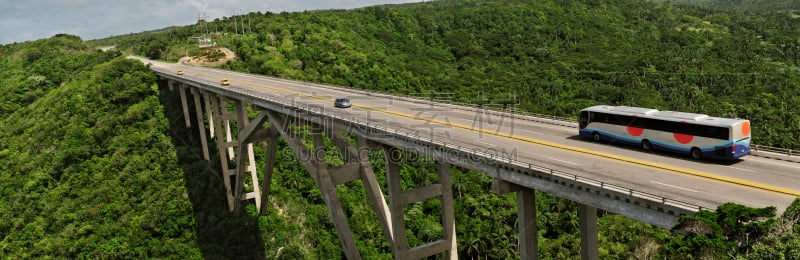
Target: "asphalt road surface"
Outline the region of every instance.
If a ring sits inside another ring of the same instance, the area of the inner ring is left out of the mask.
[[[490,114],[474,109],[459,109],[443,106],[437,106],[358,91],[221,70],[143,60],[152,64],[151,68],[168,73],[185,72],[180,77],[202,81],[223,88],[249,90],[265,96],[315,108],[333,115],[381,124],[386,127],[420,135],[486,152],[505,155],[517,160],[645,192],[710,208],[729,202],[755,207],[776,206],[780,214],[800,193],[800,163],[750,156],[734,161],[718,161],[692,160],[688,155],[659,152],[646,152],[637,147],[595,142],[579,138],[576,128]],[[334,108],[333,100],[340,97],[348,97],[353,105],[349,108]],[[230,86],[222,86],[218,83],[224,78],[230,81]]]

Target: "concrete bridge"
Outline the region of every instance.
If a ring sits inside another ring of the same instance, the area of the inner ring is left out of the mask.
[[[602,209],[661,227],[672,228],[679,217],[731,201],[756,207],[773,205],[782,210],[800,193],[791,187],[800,187],[798,180],[757,182],[732,176],[706,172],[703,165],[688,169],[661,162],[648,162],[650,154],[560,137],[576,135],[563,133],[570,122],[434,102],[233,72],[146,61],[171,90],[180,93],[186,127],[197,127],[201,138],[204,158],[209,161],[209,149],[218,149],[230,212],[241,213],[243,202],[251,200],[263,215],[269,194],[279,136],[283,138],[320,189],[345,254],[350,259],[361,259],[348,222],[335,190],[336,185],[360,180],[396,259],[417,259],[441,253],[452,259],[457,258],[456,237],[450,171],[452,165],[481,172],[494,178],[492,189],[496,194],[517,193],[519,248],[522,259],[537,259],[537,233],[534,189],[578,202],[581,234],[581,254],[583,259],[598,259],[597,209]],[[440,199],[444,238],[409,249],[405,234],[404,206],[428,199]],[[436,160],[439,183],[409,190],[401,190],[398,151],[415,153]],[[372,150],[384,150],[387,188],[379,184],[367,155]],[[332,168],[326,164],[325,138],[332,141],[344,159],[344,165]],[[266,141],[267,152],[260,180],[252,145]],[[295,129],[309,129],[314,144],[307,146],[295,133]],[[763,170],[781,172],[792,167],[790,162],[773,160],[773,166]],[[352,108],[334,108],[333,99],[347,96],[353,103]],[[667,180],[679,180],[675,183],[695,183],[708,189],[700,194],[697,187],[672,185]],[[557,137],[540,137],[545,130]],[[614,153],[596,151],[598,145]],[[669,162],[684,159],[665,156]],[[592,145],[587,148],[573,145]]]

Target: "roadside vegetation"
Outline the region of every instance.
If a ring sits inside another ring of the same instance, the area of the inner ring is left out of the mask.
[[[197,52],[192,38],[211,28],[219,44],[234,51],[238,59],[221,66],[227,69],[363,89],[571,117],[581,108],[596,104],[631,105],[751,119],[756,144],[800,149],[800,116],[792,109],[800,105],[800,40],[800,21],[792,10],[767,10],[761,13],[633,0],[585,1],[468,1],[442,0],[415,4],[292,13],[260,13],[217,19],[201,26],[183,26],[86,42],[65,34],[33,42],[0,45],[0,187],[0,255],[13,258],[301,258],[340,259],[344,256],[318,188],[282,143],[266,216],[258,216],[249,204],[243,217],[228,214],[217,154],[209,163],[201,159],[196,129],[185,128],[177,95],[160,86],[144,64],[124,59],[123,52],[172,61]],[[599,223],[600,256],[604,259],[796,259],[800,258],[800,202],[796,202],[777,217],[775,208],[753,209],[730,203],[685,219],[671,231],[602,211]],[[518,259],[515,196],[491,194],[491,179],[480,173],[454,168],[452,174],[460,258]],[[540,259],[574,259],[580,257],[577,206],[572,202],[537,192]],[[391,252],[359,182],[336,187],[364,259],[391,259]],[[438,201],[430,200],[405,207],[411,245],[418,245],[441,237]],[[402,165],[403,182],[409,186],[435,182],[435,166],[423,158]],[[88,47],[116,44],[117,50],[102,52]],[[248,20],[248,34],[232,24]],[[382,161],[372,161],[382,183]]]

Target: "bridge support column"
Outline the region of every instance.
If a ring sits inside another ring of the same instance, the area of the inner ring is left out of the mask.
[[[439,183],[406,191],[401,190],[400,165],[393,151],[397,151],[390,147],[385,147],[387,182],[390,200],[391,221],[394,238],[393,252],[395,259],[420,259],[443,252],[447,252],[447,259],[457,259],[457,252],[452,195],[452,189],[450,183],[450,164],[442,161],[437,161],[437,169],[439,173]],[[445,238],[409,249],[406,234],[404,215],[404,206],[435,197],[440,197],[442,208],[442,222]]]
[[[230,120],[231,118],[236,116],[235,113],[234,113],[224,119],[224,123],[225,137],[226,142],[231,143],[233,142],[231,128],[231,124]],[[227,153],[231,161],[235,159],[234,154],[234,146],[236,145],[229,145],[228,147],[228,151]],[[227,101],[222,101],[227,99],[221,98],[221,103],[222,103],[221,109],[224,109],[225,113],[227,113]]]
[[[213,116],[212,107],[210,101],[210,94],[204,91],[205,90],[200,90],[200,92],[203,96],[205,107],[206,109],[207,121],[209,125],[209,130],[210,134],[209,137],[213,139],[215,136],[214,118]]]
[[[261,196],[258,185],[257,176],[253,151],[252,144],[237,140],[233,140],[230,130],[230,118],[236,120],[239,129],[245,129],[248,125],[247,109],[243,102],[239,100],[234,100],[234,112],[229,114],[228,107],[228,100],[223,97],[212,97],[211,100],[213,113],[217,121],[215,125],[216,132],[222,132],[221,126],[225,123],[227,130],[226,141],[222,140],[221,136],[217,137],[217,142],[220,159],[221,169],[224,184],[226,189],[229,211],[239,214],[238,208],[241,204],[241,200],[256,199],[256,206],[260,208]],[[238,184],[243,176],[244,172],[250,172],[254,191],[248,193],[242,194],[243,190],[241,187],[234,187],[231,182],[231,177],[234,177],[234,183]],[[236,146],[239,154],[238,158],[235,162],[236,168],[231,168],[231,161],[235,159],[234,148]]]
[[[237,142],[236,170],[234,175],[236,182],[235,188],[233,192],[234,200],[233,212],[238,215],[241,214],[242,200],[254,199],[256,207],[260,210],[261,206],[261,193],[257,175],[257,171],[252,141],[255,130],[260,129],[261,125],[266,117],[263,113],[254,124],[250,124],[246,103],[240,100],[234,100],[234,108],[236,116],[237,127],[238,131],[236,144]],[[252,192],[244,192],[243,181],[245,173],[250,173]]]
[[[441,196],[439,196],[442,208],[442,221],[445,245],[447,245],[446,251],[447,253],[445,257],[447,259],[458,259],[457,242],[454,215],[454,207],[451,180],[451,164],[444,162],[438,162],[437,167],[439,182],[442,188]]]
[[[227,200],[230,211],[233,211],[234,202],[231,189],[230,176],[231,176],[230,161],[227,148],[233,144],[224,140],[218,135],[217,141],[218,151],[220,158],[221,169],[223,180],[227,193]],[[212,97],[211,99],[213,114],[217,121],[215,125],[217,134],[222,132],[221,128],[224,122],[226,122],[231,115],[227,113],[227,100],[223,97]]]
[[[337,233],[342,240],[343,248],[348,259],[359,259],[361,258],[359,253],[345,214],[343,210],[334,186],[333,181],[326,165],[325,154],[325,146],[323,140],[321,127],[317,126],[312,128],[312,136],[314,147],[313,160],[316,165],[316,175],[317,184],[321,191],[324,199],[328,207],[329,213],[337,230]]]
[[[597,224],[597,208],[583,204],[579,205],[578,213],[580,220],[581,244],[581,259],[586,260],[595,260],[599,259],[598,235]]]
[[[437,161],[438,183],[404,192],[400,187],[399,163],[391,158],[390,152],[386,152],[388,182],[390,187],[389,191],[392,207],[388,205],[369,161],[370,141],[363,136],[356,135],[356,148],[352,145],[344,134],[330,125],[323,122],[315,122],[317,118],[286,114],[284,117],[275,111],[265,110],[255,118],[250,126],[246,126],[239,135],[241,140],[249,140],[249,136],[255,132],[255,124],[260,125],[264,116],[268,118],[270,126],[267,131],[274,131],[281,135],[291,148],[297,158],[309,158],[300,162],[308,171],[320,189],[342,245],[343,250],[348,259],[361,259],[350,227],[335,190],[335,185],[349,182],[361,179],[371,204],[383,228],[383,232],[397,259],[418,259],[446,252],[446,258],[457,259],[457,247],[452,192],[450,181],[450,163]],[[404,206],[412,203],[436,197],[440,199],[442,207],[442,216],[443,238],[436,241],[409,249],[405,233]],[[326,163],[326,152],[323,137],[323,132],[328,135],[343,157],[345,164],[335,167],[328,167]],[[313,148],[309,149],[289,127],[293,124],[300,126],[310,126]],[[267,198],[272,174],[271,170],[265,170],[263,199]],[[270,143],[268,154],[274,154],[277,137],[269,137]],[[269,155],[266,167],[271,168],[275,161],[269,161]]]
[[[198,129],[199,129],[200,136],[203,153],[204,159],[208,162],[210,159],[208,147],[208,142],[206,136],[206,132],[205,125],[203,121],[203,112],[201,100],[200,96],[201,96],[200,90],[196,88],[192,87],[191,92],[194,98],[195,109]]]
[[[356,180],[360,178],[363,184],[371,206],[375,212],[381,225],[384,236],[391,248],[394,244],[394,238],[392,226],[391,214],[388,205],[369,161],[369,151],[371,147],[368,140],[362,136],[356,136],[356,142],[357,148],[353,147],[345,136],[339,132],[334,130],[330,130],[333,139],[333,143],[344,157],[345,165],[331,170],[331,176],[334,177],[334,184],[343,183]],[[353,167],[358,167],[358,170],[352,170]],[[352,175],[356,172],[356,176]]]
[[[186,85],[182,83],[179,83],[179,87],[178,89],[181,100],[182,108],[185,121],[185,124],[187,128],[191,127],[191,125],[188,108],[186,94]]]
[[[261,190],[262,192],[259,213],[261,215],[266,215],[266,209],[269,204],[268,199],[269,194],[271,191],[271,184],[274,168],[275,162],[275,158],[277,153],[278,137],[278,133],[273,126],[267,129],[267,135],[266,140],[268,144],[266,158],[263,180],[262,179]]]
[[[533,260],[538,259],[538,229],[536,221],[536,210],[535,191],[500,179],[495,179],[492,184],[493,192],[499,195],[511,192],[516,192],[517,198],[518,222],[519,242],[519,250],[521,259]]]
[[[283,136],[285,140],[292,148],[297,158],[309,158],[307,159],[300,159],[300,161],[315,181],[322,194],[333,223],[342,246],[343,251],[348,259],[361,259],[360,253],[358,252],[356,243],[344,212],[335,190],[334,179],[328,170],[325,159],[325,148],[322,136],[322,127],[316,125],[312,125],[312,136],[314,147],[313,153],[302,142],[299,137],[295,136],[289,128],[288,120],[280,117],[276,112],[270,111],[264,111],[269,119],[270,127],[275,129]]]

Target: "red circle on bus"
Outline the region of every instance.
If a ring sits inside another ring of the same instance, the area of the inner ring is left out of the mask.
[[[683,144],[687,144],[689,143],[693,140],[693,136],[691,135],[676,133],[674,133],[674,137],[679,143]]]
[[[693,139],[693,137],[692,135],[677,133],[673,133],[674,138],[680,143],[682,144],[686,144],[690,143]],[[679,122],[682,124],[686,124],[686,122],[684,121]]]
[[[638,136],[642,135],[644,129],[642,128],[628,126],[627,129],[628,133],[633,136]]]
[[[751,131],[750,125],[749,121],[744,121],[742,124],[741,129],[741,133],[742,131],[743,136],[749,136]]]

